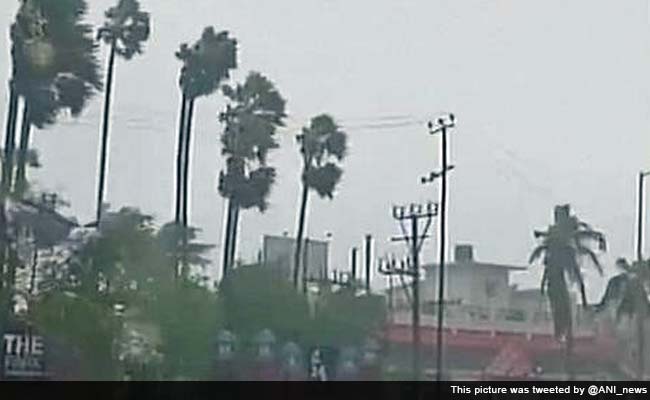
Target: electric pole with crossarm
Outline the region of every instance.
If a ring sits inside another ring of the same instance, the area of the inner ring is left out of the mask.
[[[448,165],[447,154],[447,137],[448,129],[455,127],[456,121],[454,114],[450,114],[445,118],[439,118],[435,123],[429,122],[428,126],[430,135],[435,135],[440,134],[441,138],[441,166],[439,171],[433,172],[427,177],[422,177],[422,184],[433,182],[440,177],[440,212],[439,253],[438,296],[437,325],[437,337],[436,346],[437,350],[436,359],[436,375],[437,381],[442,381],[442,351],[443,347],[442,340],[444,301],[446,234],[447,187],[447,173],[455,167],[452,165]]]
[[[408,245],[410,256],[407,262],[398,267],[394,263],[386,265],[380,265],[380,273],[387,275],[411,276],[412,280],[412,345],[413,377],[415,381],[421,379],[421,357],[420,350],[421,346],[420,327],[420,297],[419,293],[420,269],[420,260],[419,256],[424,242],[429,236],[427,233],[434,217],[438,214],[438,204],[430,202],[425,205],[419,204],[412,204],[408,207],[400,206],[393,207],[393,218],[398,221],[403,235],[390,240],[395,241],[404,241]],[[422,230],[420,221],[424,221]]]

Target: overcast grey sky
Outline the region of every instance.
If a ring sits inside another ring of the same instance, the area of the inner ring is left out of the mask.
[[[428,136],[424,122],[391,129],[373,129],[366,126],[387,117],[402,116],[421,122],[444,111],[454,111],[459,120],[452,139],[451,158],[456,167],[450,181],[450,242],[474,242],[477,256],[484,261],[524,264],[533,245],[532,230],[549,224],[553,205],[570,201],[578,215],[607,233],[611,249],[605,261],[633,254],[637,171],[650,167],[650,78],[648,0],[412,0],[408,1],[368,0],[142,0],[143,7],[151,12],[155,30],[144,55],[127,64],[118,63],[107,198],[115,206],[134,205],[166,222],[172,215],[174,153],[179,99],[177,80],[179,65],[173,55],[180,42],[196,40],[206,24],[231,31],[240,42],[240,68],[234,79],[241,79],[248,70],[259,70],[274,80],[288,101],[290,121],[271,160],[280,174],[265,215],[250,210],[241,217],[240,257],[252,259],[261,243],[261,234],[295,230],[300,163],[293,139],[297,129],[316,113],[330,112],[349,128],[351,148],[343,180],[334,202],[311,199],[308,232],[314,238],[332,231],[334,268],[346,265],[349,246],[360,244],[366,231],[377,236],[377,253],[403,250],[387,242],[399,230],[390,215],[390,205],[438,198],[435,187],[419,185],[419,176],[438,166],[437,138]],[[92,219],[101,101],[99,96],[79,120],[63,120],[47,131],[35,132],[35,146],[40,152],[44,168],[33,177],[45,188],[62,192],[73,204],[69,212],[86,221]],[[223,163],[218,149],[219,126],[215,117],[223,104],[219,96],[199,101],[193,154],[191,223],[203,229],[204,240],[220,245],[224,202],[216,193],[216,177]],[[0,31],[7,32],[18,1],[0,0]],[[8,35],[0,44],[0,81],[6,82],[8,69]],[[114,0],[90,0],[92,23],[99,23],[102,13]],[[424,260],[433,260],[437,253],[435,239],[424,246]],[[592,273],[588,279],[594,297],[603,285]],[[0,98],[3,119],[7,91]],[[519,282],[536,283],[533,278],[518,277]]]

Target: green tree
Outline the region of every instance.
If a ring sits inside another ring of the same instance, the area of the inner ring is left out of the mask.
[[[573,319],[571,301],[569,291],[570,285],[577,284],[584,309],[588,307],[584,278],[580,266],[583,259],[589,260],[602,276],[602,267],[596,255],[589,245],[595,241],[603,252],[606,248],[606,242],[603,234],[571,214],[569,205],[555,206],[554,215],[554,223],[544,231],[535,231],[533,236],[541,242],[533,251],[530,257],[530,264],[542,258],[544,269],[541,285],[542,293],[547,294],[549,298],[554,325],[555,336],[565,341],[566,370],[570,380],[574,374],[572,362],[573,344]]]
[[[243,84],[223,87],[223,94],[232,102],[221,116],[221,120],[226,124],[221,138],[222,146],[222,154],[226,156],[226,169],[220,173],[219,184],[219,193],[229,200],[223,251],[223,263],[222,276],[226,276],[233,265],[238,234],[239,213],[240,209],[258,208],[262,213],[268,206],[267,200],[276,174],[275,169],[267,165],[267,157],[270,150],[278,147],[275,135],[278,127],[283,126],[283,120],[286,116],[285,111],[285,101],[269,79],[256,72],[251,72]]]
[[[304,345],[310,322],[309,310],[306,298],[294,290],[290,282],[270,268],[260,265],[245,265],[232,270],[220,283],[218,294],[223,317],[223,326],[236,334],[243,341],[251,338],[263,329],[269,329],[281,340],[301,341]]]
[[[158,243],[170,265],[175,272],[183,281],[187,281],[192,278],[192,267],[197,267],[201,270],[210,263],[209,259],[205,258],[205,253],[215,246],[196,242],[199,231],[197,228],[179,226],[174,221],[166,224],[158,231],[157,236]],[[175,269],[180,265],[180,270]]]
[[[54,254],[57,248],[68,239],[73,229],[79,226],[76,222],[59,214],[58,209],[62,206],[67,206],[66,202],[62,201],[56,193],[48,193],[44,192],[29,198],[21,198],[9,211],[12,232],[15,237],[19,266],[21,268],[29,268],[29,280],[26,291],[28,295],[28,304],[36,291],[37,275],[42,271],[38,271],[40,262],[39,255],[44,252]]]
[[[637,378],[643,381],[645,373],[645,326],[650,308],[650,303],[648,299],[648,282],[650,282],[650,266],[648,261],[636,261],[631,264],[623,258],[617,260],[616,265],[622,272],[609,280],[605,293],[598,306],[600,310],[610,306],[615,307],[617,322],[624,316],[635,321],[637,342]]]
[[[110,304],[95,301],[89,298],[70,291],[53,291],[42,296],[36,305],[33,314],[34,323],[38,330],[46,335],[50,343],[55,343],[54,354],[49,355],[48,367],[55,372],[55,378],[66,366],[65,361],[72,353],[77,355],[72,362],[80,365],[73,365],[79,375],[74,377],[75,380],[119,380],[117,362],[113,349],[114,343],[119,331],[119,322]]]
[[[98,38],[109,46],[109,52],[106,81],[101,141],[96,212],[97,222],[101,219],[107,170],[108,143],[112,87],[116,55],[130,61],[136,55],[143,53],[143,43],[148,40],[150,33],[150,17],[148,13],[141,11],[139,2],[135,0],[119,0],[117,6],[112,7],[105,13],[106,21],[98,32]]]
[[[202,266],[207,262],[204,254],[211,246],[195,243],[193,233],[180,233],[174,222],[157,229],[152,218],[133,208],[124,208],[116,212],[105,212],[97,230],[92,231],[68,243],[67,257],[54,268],[51,288],[35,305],[39,327],[47,335],[53,335],[58,342],[80,354],[81,362],[98,363],[89,367],[82,379],[101,379],[109,373],[119,377],[118,352],[107,353],[106,346],[122,344],[128,354],[133,331],[150,345],[164,354],[160,368],[162,376],[172,378],[184,375],[195,378],[204,378],[210,355],[209,335],[216,331],[215,295],[207,289],[199,273],[179,279],[174,269],[177,253],[182,250],[189,253],[185,256],[189,266]],[[106,322],[92,329],[74,330],[85,312],[89,314],[90,322],[104,318]],[[136,379],[148,379],[161,374],[131,371]],[[179,235],[190,240],[187,246],[180,246]],[[63,312],[67,317],[55,317]],[[118,307],[122,313],[115,313]]]
[[[216,33],[213,27],[205,28],[201,37],[194,45],[182,44],[176,53],[176,57],[184,64],[181,69],[179,83],[181,90],[180,124],[178,137],[176,171],[176,195],[175,222],[188,227],[188,199],[191,138],[195,99],[211,95],[218,89],[223,80],[229,78],[231,70],[237,67],[237,42],[225,31]]]
[[[311,313],[309,302],[304,294],[295,290],[291,282],[269,265],[245,265],[231,271],[227,277],[221,281],[218,294],[223,326],[236,334],[240,340],[245,342],[264,329],[270,329],[276,336],[280,342],[293,341],[306,348],[317,345],[338,347],[354,345],[359,345],[369,336],[377,334],[385,320],[385,300],[380,296],[368,295],[358,296],[353,288],[342,288],[335,291],[323,285],[315,301],[315,309]]]
[[[92,26],[82,22],[87,10],[86,0],[26,0],[21,3],[16,20],[11,29],[13,72],[13,83],[17,95],[23,98],[23,110],[19,144],[17,156],[16,191],[22,192],[26,185],[26,170],[31,130],[33,126],[42,129],[54,123],[61,110],[69,110],[73,116],[79,115],[92,95],[101,87],[99,68],[96,56],[97,46],[92,37]],[[14,144],[10,140],[16,136],[13,132],[9,132],[6,138],[5,152],[10,154],[5,158],[10,166],[13,159]],[[5,175],[12,173],[11,168]]]
[[[386,311],[384,296],[372,295],[357,295],[357,290],[353,287],[346,287],[335,291],[324,288],[319,296],[317,308],[311,334],[313,342],[318,344],[339,347],[354,345],[359,346],[369,337],[377,334],[385,321]]]
[[[184,280],[176,285],[158,286],[157,290],[143,308],[142,317],[159,327],[161,344],[160,349],[164,357],[162,375],[164,379],[172,379],[185,378],[203,380],[209,379],[212,372],[214,356],[214,338],[221,320],[221,316],[218,310],[216,294],[194,278]]]
[[[339,127],[331,116],[324,114],[312,118],[310,125],[303,128],[302,133],[297,137],[303,162],[301,179],[302,185],[302,192],[298,219],[294,260],[293,280],[294,286],[298,288],[298,281],[301,265],[301,258],[304,233],[306,222],[307,207],[309,190],[313,188],[320,197],[332,199],[336,186],[340,180],[343,172],[339,164],[345,157],[347,150],[347,135]],[[303,277],[305,272],[303,267]]]

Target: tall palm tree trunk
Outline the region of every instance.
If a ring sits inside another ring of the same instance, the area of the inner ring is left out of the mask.
[[[222,274],[222,279],[226,278],[232,269],[234,263],[238,230],[238,223],[240,208],[236,201],[232,198],[228,200],[228,207],[226,219],[226,228],[224,240]]]
[[[190,99],[188,103],[185,137],[184,149],[184,153],[182,179],[182,196],[181,221],[184,227],[189,227],[188,215],[189,202],[188,200],[190,187],[189,180],[190,163],[191,141],[192,126],[194,109],[195,99]]]
[[[176,168],[176,177],[175,210],[175,220],[176,224],[180,224],[181,220],[182,198],[182,191],[183,185],[182,181],[183,177],[183,160],[184,154],[185,132],[187,108],[187,97],[184,93],[182,96],[181,103],[179,126],[177,149]]]
[[[18,95],[15,89],[15,85],[12,79],[9,84],[9,98],[4,147],[4,161],[2,167],[2,176],[0,184],[0,282],[0,289],[2,289],[4,283],[6,263],[7,259],[6,252],[8,244],[8,240],[6,206],[6,196],[9,192],[12,184],[14,160],[15,141],[16,129],[18,114]]]
[[[570,320],[567,329],[565,348],[565,368],[567,375],[568,380],[571,381],[575,379],[575,373],[573,359],[574,345],[573,328],[573,324],[572,319],[573,318],[569,317]]]
[[[232,200],[228,198],[228,206],[226,216],[226,225],[224,237],[224,242],[222,250],[223,261],[222,262],[222,280],[226,278],[230,270],[230,248],[233,218],[232,214],[233,210],[232,204]]]
[[[4,160],[2,172],[2,182],[3,196],[10,190],[13,173],[15,142],[16,131],[18,112],[18,95],[16,92],[14,83],[10,81],[9,88],[9,98],[4,147]]]
[[[231,202],[232,206],[232,218],[230,236],[229,257],[229,268],[231,271],[235,263],[235,257],[237,244],[239,220],[240,208],[238,203],[235,201]]]
[[[96,221],[99,223],[101,216],[104,199],[105,184],[107,171],[108,142],[109,136],[110,110],[113,79],[116,49],[116,44],[114,39],[110,47],[110,52],[108,60],[103,117],[101,144],[99,166],[99,171],[97,192],[96,205]]]
[[[11,291],[8,279],[7,263],[8,259],[7,253],[8,247],[8,232],[6,208],[6,196],[11,186],[11,179],[13,175],[13,156],[15,145],[15,135],[18,112],[18,96],[16,92],[14,82],[10,80],[9,87],[9,97],[5,136],[4,153],[4,160],[2,168],[2,173],[0,197],[0,338],[4,337],[5,330],[10,312],[9,300]],[[4,366],[4,351],[0,351],[0,366]],[[4,379],[4,368],[0,368],[0,379]]]
[[[32,125],[31,123],[30,108],[29,102],[25,100],[21,124],[21,133],[17,157],[16,186],[16,191],[20,193],[26,188],[26,174],[27,154],[29,149],[29,145]]]
[[[32,255],[30,275],[29,282],[29,286],[28,290],[29,290],[30,299],[34,294],[36,287],[37,270],[38,264],[38,249],[34,248]],[[29,311],[33,311],[30,308]]]
[[[573,347],[573,323],[571,301],[564,271],[560,268],[554,267],[549,267],[548,272],[548,294],[553,320],[554,332],[556,339],[560,339],[564,338],[564,355],[565,371],[568,380],[573,380],[573,365],[572,361]]]
[[[304,229],[306,221],[306,214],[308,198],[308,194],[309,188],[305,182],[303,182],[301,201],[297,230],[296,239],[296,246],[295,244],[293,279],[294,287],[298,288],[300,265],[302,244],[304,233]]]
[[[189,233],[188,229],[189,224],[188,217],[188,203],[190,159],[191,139],[191,135],[194,106],[194,99],[190,99],[187,103],[182,149],[183,150],[182,159],[181,183],[180,187],[181,191],[180,212],[180,223],[183,228],[181,267],[181,277],[185,280],[189,275],[188,251]]]

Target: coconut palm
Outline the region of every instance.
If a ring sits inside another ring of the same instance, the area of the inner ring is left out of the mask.
[[[82,22],[87,10],[86,0],[23,0],[16,19],[11,29],[12,49],[12,57],[14,65],[14,86],[17,95],[23,98],[23,108],[19,146],[17,156],[16,190],[20,192],[25,189],[30,137],[32,126],[41,129],[54,123],[58,114],[63,110],[69,110],[73,116],[78,116],[94,93],[102,86],[96,55],[97,46],[91,35],[92,30],[91,26]],[[12,152],[15,145],[9,142],[14,134],[10,132],[6,139],[7,143],[5,151]],[[13,157],[6,157],[10,163]]]
[[[224,31],[216,33],[213,27],[205,28],[201,37],[193,46],[182,44],[176,53],[176,57],[183,63],[180,75],[179,84],[182,92],[177,152],[176,177],[176,197],[175,222],[188,226],[188,202],[190,155],[191,136],[195,99],[211,95],[218,89],[224,79],[229,78],[231,70],[237,67],[237,47],[236,40],[230,37],[228,32]]]
[[[555,336],[565,342],[566,369],[570,379],[573,375],[571,362],[573,347],[573,322],[572,309],[569,291],[570,286],[576,284],[579,289],[583,307],[587,308],[586,290],[583,274],[580,267],[584,259],[588,260],[602,276],[602,267],[596,254],[590,246],[590,242],[595,242],[603,252],[606,248],[606,242],[603,234],[571,214],[569,205],[555,206],[555,216],[554,223],[545,231],[535,231],[533,236],[541,242],[531,254],[529,262],[532,263],[542,258],[544,266],[544,270],[541,285],[542,294],[548,294],[553,318]]]
[[[148,13],[141,11],[139,2],[135,0],[119,0],[118,4],[106,11],[105,16],[107,20],[98,32],[98,38],[109,46],[109,52],[106,81],[101,143],[100,153],[96,215],[97,222],[101,217],[102,207],[104,196],[107,162],[111,96],[116,54],[126,60],[130,60],[136,55],[143,54],[143,43],[148,40],[150,33],[150,18]]]
[[[636,261],[631,264],[624,258],[617,259],[616,265],[622,272],[609,280],[605,293],[598,307],[599,311],[613,305],[616,311],[616,318],[618,322],[623,317],[627,317],[631,320],[635,320],[638,352],[637,353],[637,376],[639,380],[643,380],[645,373],[645,326],[650,308],[648,285],[650,278],[650,263],[646,261]]]
[[[268,206],[267,199],[275,179],[275,169],[267,165],[267,153],[278,146],[274,136],[278,127],[282,126],[285,116],[285,101],[269,79],[256,72],[251,72],[243,84],[223,87],[223,93],[231,102],[226,112],[221,114],[220,118],[225,124],[225,129],[221,137],[222,153],[227,156],[225,171],[220,172],[219,191],[222,196],[228,199],[228,208],[223,253],[223,266],[222,273],[224,278],[232,266],[236,247],[239,215],[240,209],[258,208],[262,213]]]
[[[303,161],[303,166],[301,178],[302,184],[302,190],[300,208],[298,219],[294,263],[293,278],[294,286],[298,287],[298,280],[300,268],[300,262],[305,225],[309,190],[314,190],[322,198],[333,198],[335,189],[343,173],[340,163],[345,157],[347,150],[347,136],[336,123],[332,117],[326,114],[322,114],[312,118],[309,126],[303,128],[302,133],[297,137]],[[303,266],[303,277],[307,274]]]

